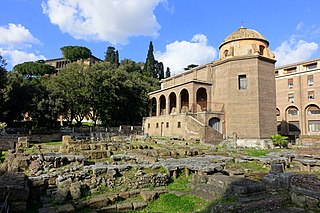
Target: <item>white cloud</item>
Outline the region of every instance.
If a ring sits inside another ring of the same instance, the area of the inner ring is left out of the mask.
[[[12,67],[18,64],[28,61],[33,61],[40,60],[40,59],[44,60],[46,59],[45,56],[41,55],[36,55],[36,54],[24,51],[19,50],[1,49],[0,47],[0,54],[6,59],[8,64]]]
[[[278,66],[293,63],[300,61],[306,60],[311,58],[314,53],[318,50],[318,44],[314,42],[307,42],[303,40],[295,40],[293,35],[290,40],[282,42],[280,46],[276,48],[274,52],[276,57],[277,62],[276,65]]]
[[[33,44],[41,44],[41,42],[30,33],[30,31],[20,24],[9,23],[7,26],[0,26],[0,53],[8,64],[7,68],[10,69],[15,65],[27,61],[33,61],[46,58],[42,55],[33,53],[27,50],[31,48]]]
[[[33,43],[39,43],[39,40],[32,35],[30,32],[28,32],[30,31],[20,24],[16,25],[16,24],[9,23],[8,26],[0,26],[0,44],[6,46],[14,46],[25,45]]]
[[[157,36],[160,26],[157,21],[156,17],[153,12],[157,5],[162,2],[166,2],[166,0],[48,0],[42,2],[43,11],[50,19],[51,23],[58,25],[61,31],[69,34],[73,37],[77,39],[91,40],[108,41],[114,44],[118,43],[123,44],[127,43],[128,37],[135,36]]]
[[[176,73],[175,74],[183,72],[183,68],[187,67],[187,65],[194,64],[202,65],[216,59],[217,55],[216,49],[209,45],[206,35],[202,34],[197,34],[189,41],[176,41],[167,45],[165,52],[155,52],[155,58],[159,61],[163,62],[165,67],[170,67],[172,73]]]

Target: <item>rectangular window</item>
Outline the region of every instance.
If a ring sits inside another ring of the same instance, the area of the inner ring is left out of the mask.
[[[307,83],[309,86],[313,85],[313,75],[308,75],[307,78]]]
[[[178,122],[177,124],[177,128],[181,128],[181,122]]]
[[[246,90],[247,88],[247,80],[246,75],[239,75],[238,78],[238,82],[239,90]]]
[[[289,88],[293,88],[293,78],[289,78],[291,79],[288,79],[288,86]]]
[[[314,64],[310,64],[306,65],[307,70],[309,70],[317,68],[317,63],[312,63]]]
[[[294,93],[289,93],[288,96],[288,101],[292,103],[294,102]]]
[[[297,71],[297,68],[295,67],[291,68],[289,68],[284,70],[284,73],[287,74],[292,73]]]
[[[148,128],[150,128],[150,123],[148,123]]]
[[[156,128],[159,128],[159,123],[156,123]]]
[[[297,109],[293,108],[292,108],[288,110],[288,114],[291,116],[296,116],[300,113],[299,112]]]
[[[315,99],[315,96],[314,91],[308,91],[308,99],[311,100]]]
[[[308,128],[309,132],[320,132],[320,120],[315,120],[311,121],[308,121]]]
[[[166,122],[166,128],[170,127],[169,126],[169,122]]]

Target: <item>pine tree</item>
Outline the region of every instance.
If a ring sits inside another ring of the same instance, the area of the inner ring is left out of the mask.
[[[145,64],[143,71],[145,75],[150,76],[157,77],[155,71],[155,67],[156,63],[153,52],[153,46],[152,41],[150,41],[149,46],[148,52]]]
[[[171,76],[170,68],[168,67],[167,67],[165,75],[165,78],[167,78]]]

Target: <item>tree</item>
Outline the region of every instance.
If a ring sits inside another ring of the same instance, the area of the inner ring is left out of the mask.
[[[160,62],[156,61],[155,68],[155,74],[156,78],[160,79],[158,80],[164,79],[164,67],[162,62]]]
[[[7,79],[7,72],[5,67],[7,64],[5,59],[0,55],[0,111],[3,112],[4,108],[4,101],[3,90],[5,87]],[[3,113],[1,113],[0,116],[0,121],[3,120]]]
[[[12,72],[8,73],[8,80],[6,86],[3,90],[4,96],[4,112],[3,110],[4,120],[8,123],[14,121],[19,121],[23,120],[23,115],[30,112],[30,111],[34,110],[32,105],[33,103],[33,98],[38,95],[38,94],[42,89],[38,90],[39,83],[39,79],[30,79],[24,78],[22,74],[18,72]]]
[[[116,51],[114,47],[110,46],[107,49],[107,51],[105,55],[105,61],[110,62],[110,63],[115,65],[117,68],[119,65],[119,55],[118,51]]]
[[[24,62],[13,67],[13,71],[18,72],[27,78],[36,77],[42,76],[48,74],[48,75],[56,73],[56,69],[52,66],[39,62]]]
[[[155,77],[155,78],[157,77],[155,71],[155,65],[156,63],[153,52],[153,46],[152,41],[150,41],[149,46],[148,52],[145,64],[143,71],[145,75],[151,77]]]
[[[167,67],[165,75],[165,78],[169,78],[171,75],[170,69],[171,68]]]
[[[92,56],[91,50],[87,48],[82,46],[65,46],[59,49],[63,52],[62,53],[64,58],[69,60],[72,62],[74,62],[81,59],[87,59]]]
[[[86,65],[78,63],[70,63],[67,67],[58,72],[56,76],[52,76],[48,86],[50,93],[55,97],[61,100],[62,105],[62,109],[61,114],[69,123],[70,126],[74,119],[79,124],[90,111],[90,93],[88,87],[90,67]]]
[[[190,70],[194,68],[200,66],[195,64],[191,64],[187,66],[188,67],[183,69],[185,70]]]

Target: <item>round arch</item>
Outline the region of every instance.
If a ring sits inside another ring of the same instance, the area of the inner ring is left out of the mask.
[[[184,113],[189,111],[189,93],[187,89],[183,89],[182,91],[181,89],[180,96],[181,108],[181,112]]]
[[[309,116],[312,115],[310,116],[315,115],[320,115],[320,109],[318,105],[314,104],[308,104],[310,105],[306,106],[305,110],[307,115]]]
[[[150,101],[150,116],[156,116],[157,106],[157,101],[155,97],[153,97]]]
[[[221,130],[220,125],[220,119],[216,117],[214,117],[210,119],[208,123],[209,123],[209,126],[213,128],[215,130],[219,132],[220,132],[220,128]]]
[[[166,99],[164,95],[161,95],[159,99],[160,103],[160,115],[165,115],[166,113],[165,114],[166,108]]]
[[[288,116],[298,116],[299,114],[299,109],[295,106],[289,106],[288,108],[287,106],[286,112]]]
[[[201,106],[200,107],[201,112],[202,111],[206,111],[207,109],[207,92],[205,88],[202,87],[198,89],[196,93],[196,101],[197,105]]]
[[[287,126],[288,134],[293,135],[299,135],[301,133],[300,126],[299,115],[300,113],[298,107],[294,106],[290,106],[286,108],[286,116]]]
[[[170,109],[169,113],[175,112],[173,111],[175,110],[177,103],[176,105],[177,101],[177,100],[175,92],[171,92],[169,96],[169,111]]]

